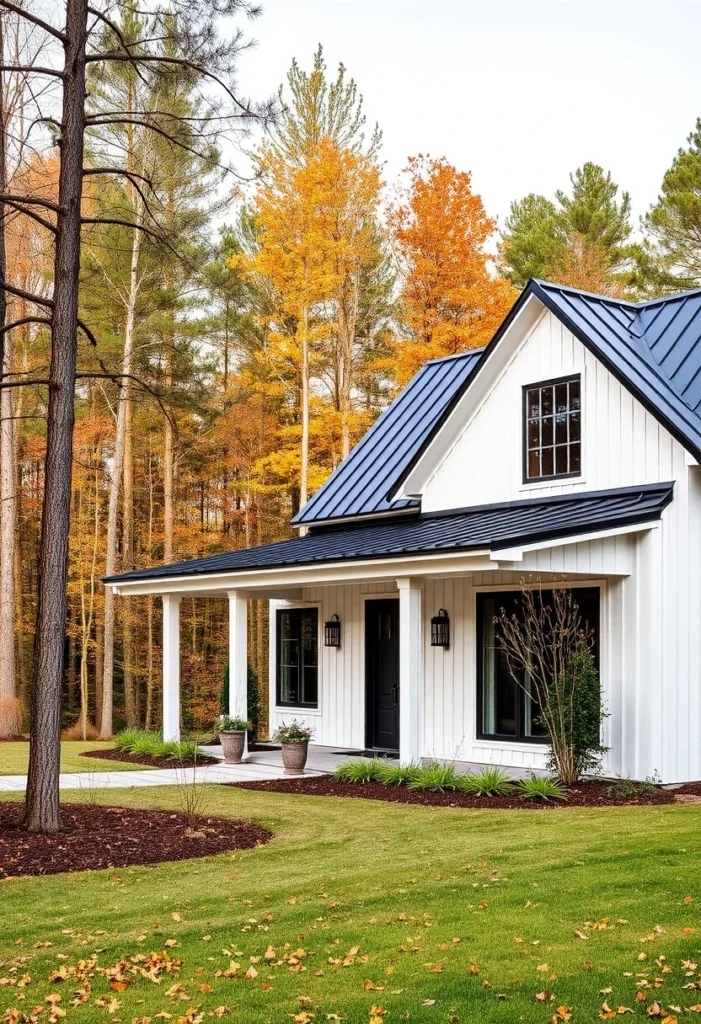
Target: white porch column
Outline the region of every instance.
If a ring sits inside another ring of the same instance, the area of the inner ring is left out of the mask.
[[[227,595],[229,604],[229,708],[228,712],[231,717],[247,718],[247,600],[236,591],[229,591]]]
[[[422,609],[423,584],[421,580],[407,578],[397,580],[399,595],[399,621],[400,730],[400,758],[401,762],[418,761],[421,755],[421,734],[420,730],[423,681],[423,632]]]
[[[164,594],[162,598],[163,608],[163,736],[166,741],[180,741],[180,596],[175,594]]]

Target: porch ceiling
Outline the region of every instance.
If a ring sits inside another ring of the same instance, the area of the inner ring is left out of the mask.
[[[118,593],[226,593],[228,589],[302,586],[314,582],[337,582],[473,571],[494,568],[495,561],[508,561],[516,551],[633,530],[658,520],[673,495],[673,482],[511,502],[388,520],[377,519],[373,525],[320,530],[301,538],[111,577],[104,581]]]

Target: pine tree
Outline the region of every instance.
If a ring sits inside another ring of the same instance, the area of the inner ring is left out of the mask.
[[[531,277],[540,277],[591,290],[619,294],[635,280],[636,247],[629,242],[633,227],[630,222],[631,202],[628,192],[619,193],[619,187],[599,165],[588,162],[570,175],[571,191],[557,190],[555,202],[534,194],[512,204],[500,245],[500,258],[504,275],[516,286],[522,288]]]
[[[688,137],[687,149],[680,149],[663,178],[661,194],[646,216],[645,225],[651,237],[651,244],[648,248],[648,274],[659,290],[679,290],[701,286],[701,117]]]

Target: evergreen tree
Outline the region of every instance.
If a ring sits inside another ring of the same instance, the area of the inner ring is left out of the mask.
[[[555,202],[534,194],[512,203],[500,246],[500,256],[504,275],[518,287],[524,287],[530,277],[541,277],[592,290],[618,294],[633,283],[636,248],[630,242],[632,227],[630,222],[631,202],[629,192],[619,193],[619,187],[599,165],[588,162],[570,175],[571,191],[557,190]]]
[[[656,290],[679,290],[701,286],[701,118],[699,118],[692,133],[688,136],[688,148],[680,149],[663,178],[661,194],[646,216],[645,225],[651,237],[646,253],[648,260],[646,266],[647,276],[657,285]]]

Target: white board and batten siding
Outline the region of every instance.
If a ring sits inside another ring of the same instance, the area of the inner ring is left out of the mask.
[[[668,783],[701,778],[701,471],[676,440],[551,313],[546,311],[515,350],[487,392],[475,398],[461,430],[422,488],[422,509],[427,512],[536,497],[674,480],[674,497],[657,529],[526,553],[522,562],[495,566],[494,571],[443,579],[427,579],[424,588],[424,662],[421,725],[422,756],[538,768],[545,763],[541,745],[477,740],[476,595],[483,588],[518,587],[523,576],[552,573],[601,587],[601,674],[608,714],[603,736],[610,749],[605,766],[608,773],[641,779],[654,776]],[[314,713],[275,708],[275,643],[271,643],[271,725],[296,718],[314,727],[316,743],[361,750],[365,743],[364,599],[398,593],[393,583],[306,588],[304,601],[319,606],[320,647],[319,708]],[[578,373],[582,380],[582,477],[527,485],[522,480],[522,386]],[[448,650],[430,648],[430,618],[443,606],[451,618],[451,646]],[[323,622],[335,612],[342,621],[342,648],[323,647]],[[271,641],[274,637],[275,605],[271,602]]]

